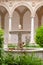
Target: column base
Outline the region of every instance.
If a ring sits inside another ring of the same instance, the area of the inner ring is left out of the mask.
[[[30,41],[31,44],[32,42],[32,44],[36,42],[34,41]]]
[[[8,50],[8,44],[4,44],[3,50],[4,48],[4,50]]]
[[[34,42],[36,41],[30,41],[29,46],[36,46],[38,45]]]

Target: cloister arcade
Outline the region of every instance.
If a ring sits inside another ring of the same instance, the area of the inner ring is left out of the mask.
[[[1,1],[0,2],[0,28],[4,29],[5,34],[4,35],[4,42],[5,44],[12,43],[16,43],[16,44],[20,42],[24,42],[25,44],[26,40],[26,36],[28,39],[30,44],[34,43],[35,44],[34,36],[35,36],[36,29],[42,25],[43,25],[43,1],[37,1],[39,2],[35,1],[28,1],[30,0],[26,1],[21,1],[23,0],[19,1],[13,1],[15,0],[11,1],[13,0],[9,1],[11,0],[7,1],[8,0],[4,1],[5,0]],[[19,33],[17,32],[20,31],[18,32],[22,31],[23,32],[22,35]],[[19,29],[19,25],[21,25],[21,29]],[[11,33],[10,34],[10,32],[11,32]],[[17,33],[17,34],[16,35],[16,33]]]

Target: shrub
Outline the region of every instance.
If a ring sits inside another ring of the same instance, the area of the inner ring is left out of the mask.
[[[13,57],[12,53],[8,53],[5,58],[5,65],[14,65],[14,55]]]
[[[4,47],[3,46],[2,44],[4,43],[4,39],[3,34],[4,36],[4,32],[1,28],[0,31],[0,48]]]
[[[43,46],[43,26],[42,26],[38,28],[36,32],[35,40],[37,44],[39,44],[42,48]]]
[[[43,61],[39,58],[37,56],[36,58],[34,54],[30,55],[26,54],[18,55],[16,57],[11,54],[7,53],[9,54],[5,57],[5,65],[43,65]]]
[[[32,54],[31,56],[27,54],[23,54],[25,55],[20,56],[20,65],[42,65],[43,64],[41,59],[36,57]]]
[[[3,34],[4,36],[4,32],[1,28],[0,31],[0,65],[4,64],[3,63],[3,54],[2,56],[3,52],[3,47],[4,39]]]

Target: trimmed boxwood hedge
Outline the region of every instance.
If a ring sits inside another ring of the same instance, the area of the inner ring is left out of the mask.
[[[36,43],[40,45],[42,48],[43,46],[43,26],[40,26],[36,31],[35,39]]]

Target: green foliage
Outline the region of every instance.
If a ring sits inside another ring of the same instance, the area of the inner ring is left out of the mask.
[[[20,65],[42,65],[42,63],[41,59],[38,58],[32,55],[31,56],[26,54],[27,55],[22,55],[20,58]]]
[[[2,56],[3,52],[3,47],[4,39],[3,34],[4,36],[4,32],[1,28],[0,31],[0,65],[4,64],[3,63],[3,54]]]
[[[2,44],[4,43],[4,39],[3,34],[4,36],[4,32],[1,28],[0,31],[0,47],[4,46]]]
[[[39,59],[41,58],[35,57],[35,55],[34,54],[30,55],[26,54],[17,55],[16,57],[13,55],[8,53],[5,58],[5,65],[43,65],[43,60]]]
[[[13,44],[8,44],[8,48],[15,48],[15,45]]]
[[[14,56],[10,53],[8,53],[5,58],[5,65],[14,65]]]
[[[39,44],[42,48],[43,46],[43,26],[42,26],[38,28],[36,32],[35,40],[37,44]]]
[[[26,50],[27,49],[31,49],[34,48],[32,49],[37,48],[41,48],[41,46],[37,44],[38,45],[31,44],[33,45],[28,45],[30,44],[24,46]]]

